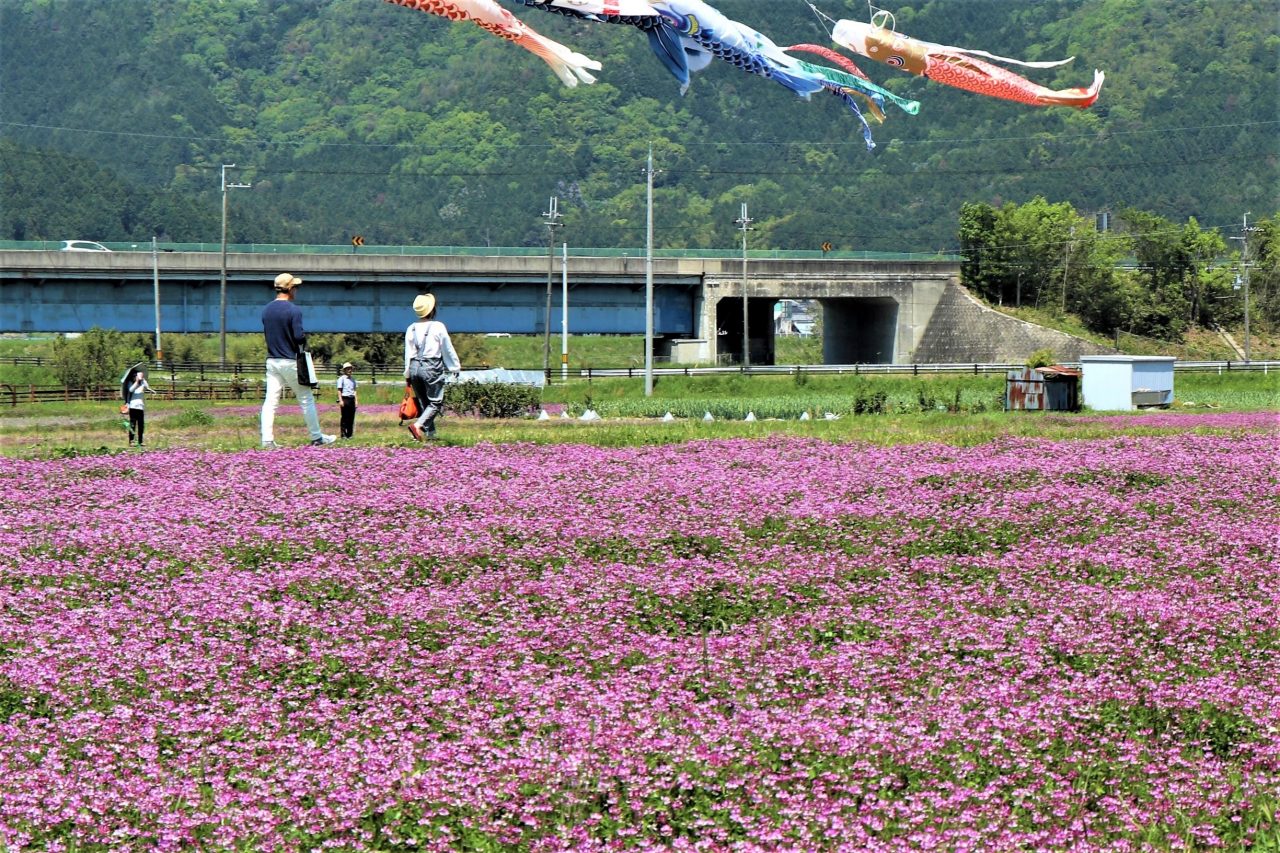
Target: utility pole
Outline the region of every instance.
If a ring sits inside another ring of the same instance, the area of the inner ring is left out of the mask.
[[[226,340],[227,283],[226,261],[227,244],[228,189],[252,187],[250,183],[239,183],[227,184],[227,169],[236,168],[236,164],[222,164],[221,169],[221,193],[222,197],[221,236],[220,314],[220,363],[224,368],[227,363]]]
[[[744,370],[749,366],[749,323],[747,287],[748,283],[747,264],[747,233],[752,220],[748,215],[748,205],[744,201],[741,206],[741,214],[739,219],[734,221],[742,232],[742,311],[743,317],[742,334],[743,332],[741,363]]]
[[[152,244],[153,266],[153,288],[155,331],[155,339],[154,343],[156,366],[161,368],[163,359],[161,338],[160,290],[158,268],[158,251],[157,238],[153,235]]]
[[[562,252],[562,324],[561,347],[561,374],[562,382],[568,382],[568,359],[569,345],[568,341],[569,329],[569,313],[568,300],[569,296],[568,273],[567,242],[562,242],[561,246]]]
[[[1244,358],[1246,363],[1251,362],[1250,309],[1250,269],[1251,265],[1248,259],[1248,233],[1261,231],[1256,227],[1252,228],[1248,227],[1248,217],[1251,213],[1247,212],[1243,215],[1242,236],[1230,238],[1241,242],[1242,246],[1241,264],[1243,271],[1243,296],[1244,326]]]
[[[1068,240],[1066,244],[1064,256],[1064,265],[1060,311],[1064,317],[1066,313],[1066,295],[1068,280],[1069,261],[1074,235],[1074,226],[1071,226]]]
[[[550,365],[550,323],[554,274],[555,248],[556,243],[555,229],[561,226],[560,220],[561,216],[558,211],[558,197],[552,196],[549,202],[549,208],[543,215],[544,221],[548,228],[549,238],[549,261],[546,294],[544,350],[544,373],[549,375]]]
[[[653,151],[650,145],[645,173],[646,177],[646,244],[645,267],[645,381],[644,385],[646,398],[652,396],[653,390],[654,305],[653,261],[653,183],[655,171],[653,164]]]

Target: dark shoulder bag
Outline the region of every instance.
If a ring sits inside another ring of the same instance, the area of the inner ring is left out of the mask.
[[[312,354],[305,349],[300,349],[297,355],[297,368],[298,380],[301,385],[305,385],[315,388],[318,384],[318,380],[315,369]]]

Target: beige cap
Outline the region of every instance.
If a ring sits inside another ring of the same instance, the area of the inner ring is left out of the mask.
[[[280,274],[275,278],[274,283],[275,290],[281,292],[285,292],[292,289],[302,283],[302,279],[286,272]]]
[[[425,318],[435,309],[435,297],[431,294],[423,294],[416,297],[412,305],[413,309],[419,318]]]
[[[354,368],[354,365],[350,362],[344,362],[341,367],[341,370],[345,370]]]

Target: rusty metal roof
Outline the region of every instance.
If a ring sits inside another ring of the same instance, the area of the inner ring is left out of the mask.
[[[1077,377],[1081,377],[1083,372],[1079,369],[1066,367],[1059,365],[1053,366],[1044,366],[1033,369],[1046,376]]]

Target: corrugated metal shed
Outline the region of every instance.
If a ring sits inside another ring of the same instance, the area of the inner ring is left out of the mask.
[[[1005,410],[1078,411],[1080,407],[1080,385],[1082,373],[1077,369],[1057,365],[1033,368],[1029,367],[1007,372]]]

